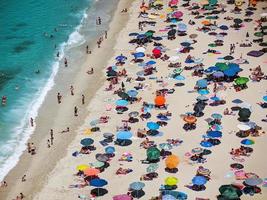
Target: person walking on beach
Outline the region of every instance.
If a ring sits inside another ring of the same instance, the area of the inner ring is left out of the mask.
[[[50,140],[48,138],[47,143],[47,147],[50,148],[51,147],[50,144]]]
[[[32,128],[34,125],[34,123],[33,118],[30,118],[30,123]]]
[[[105,31],[105,39],[107,39],[107,31]]]
[[[87,54],[91,54],[91,50],[90,52],[89,47],[87,44],[86,48],[86,52]]]
[[[22,179],[20,180],[23,182],[27,181],[26,180],[26,175],[23,175]]]
[[[25,197],[23,193],[21,191],[20,195],[20,199],[23,199]]]
[[[70,90],[72,97],[74,94],[74,88],[71,84],[70,89]]]
[[[85,96],[86,95],[82,94],[82,105],[86,104],[85,103]]]
[[[97,20],[98,21],[98,25],[101,25],[102,21],[102,20],[99,16]]]
[[[76,105],[74,108],[74,116],[78,116],[78,109]]]
[[[53,133],[53,129],[50,129],[50,135],[51,145],[53,145],[54,136]]]
[[[66,58],[64,58],[64,61],[65,67],[68,67],[68,62]]]
[[[61,102],[62,97],[60,93],[59,94],[58,92],[57,97],[58,104],[62,103]]]

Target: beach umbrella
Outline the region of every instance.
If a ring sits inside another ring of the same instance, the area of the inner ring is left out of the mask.
[[[165,162],[166,166],[168,169],[172,169],[177,168],[178,164],[179,164],[179,160],[178,156],[174,155],[170,155],[166,158]]]
[[[222,128],[222,126],[218,124],[214,124],[210,127],[212,131],[220,131]]]
[[[219,28],[222,30],[228,30],[229,29],[228,26],[225,25],[221,25]]]
[[[113,154],[115,152],[115,148],[113,146],[109,146],[105,148],[105,153],[109,154]]]
[[[121,99],[120,99],[116,101],[116,105],[118,106],[125,107],[128,105],[128,101]]]
[[[213,138],[218,138],[222,137],[222,132],[218,131],[208,131],[207,134],[208,137]]]
[[[149,147],[147,150],[146,155],[147,153],[147,160],[150,161],[158,160],[160,157],[160,150],[158,148],[154,147]]]
[[[138,93],[136,90],[130,90],[126,93],[131,97],[136,97]]]
[[[91,194],[97,196],[95,197],[103,196],[109,192],[104,188],[95,188],[91,190]]]
[[[162,200],[175,200],[177,199],[173,196],[168,194],[167,195],[163,195],[162,198]]]
[[[138,53],[134,53],[133,56],[136,58],[134,59],[144,57],[146,55],[142,52],[136,52]]]
[[[169,186],[172,186],[177,185],[178,181],[179,180],[175,177],[171,176],[172,177],[167,177],[165,180],[165,184]]]
[[[248,178],[244,181],[245,183],[246,184],[250,186],[255,186],[259,185],[263,183],[263,180],[260,178]]]
[[[85,138],[81,140],[80,143],[81,145],[85,146],[89,146],[93,144],[94,142],[94,140],[90,138]]]
[[[188,47],[192,44],[188,42],[183,42],[179,44],[182,44],[180,45],[184,47]]]
[[[159,143],[159,148],[164,150],[168,151],[172,149],[172,145],[168,143],[161,143],[160,145]]]
[[[161,54],[161,50],[156,48],[155,47],[152,51],[153,54],[156,55],[160,55]]]
[[[115,58],[118,62],[122,62],[128,59],[126,58],[128,57],[126,57],[122,55],[119,56],[118,56]]]
[[[178,28],[178,31],[183,32],[185,32],[187,29],[187,25],[184,23],[179,23],[177,24]],[[191,38],[192,38],[192,37],[191,36]]]
[[[97,160],[101,162],[107,162],[109,159],[107,155],[103,154],[97,154],[96,157]]]
[[[113,196],[113,200],[132,200],[132,198],[126,194],[123,194],[119,195]]]
[[[79,165],[75,168],[79,171],[83,171],[89,168],[90,168],[90,166],[85,164],[80,164],[82,165]]]
[[[251,127],[245,124],[239,124],[238,123],[237,128],[242,131],[247,131],[251,129]]]
[[[178,56],[171,56],[168,60],[168,61],[173,62],[175,62],[181,58]]]
[[[179,74],[184,70],[181,68],[177,68],[173,70],[173,73],[178,74]]]
[[[235,58],[232,56],[228,55],[224,57],[224,60],[230,61],[228,60],[233,60]],[[228,66],[229,66],[229,65],[228,64]]]
[[[203,95],[200,96],[198,96],[197,99],[199,101],[207,101],[208,99],[209,98]]]
[[[185,77],[181,75],[176,75],[178,76],[174,76],[175,81],[176,80],[181,80],[179,81],[185,80]]]
[[[152,60],[149,61],[145,64],[147,65],[151,65],[156,64],[156,62]]]
[[[129,188],[133,190],[138,190],[136,191],[141,190],[144,188],[145,184],[142,182],[134,182],[130,184]]]
[[[218,113],[213,113],[211,116],[212,118],[217,119],[222,119],[222,115]]]
[[[140,114],[136,111],[132,111],[134,112],[131,112],[127,115],[130,117],[136,117]]]
[[[102,187],[108,184],[108,182],[106,180],[102,179],[94,179],[90,181],[90,186],[98,187]]]
[[[200,147],[195,147],[197,148],[194,148],[190,151],[194,154],[198,154],[202,153],[204,149]]]
[[[137,52],[142,52],[143,53],[147,50],[143,47],[139,47],[135,49],[136,51]]]
[[[182,17],[183,16],[183,12],[179,11],[175,11],[172,15],[173,17],[178,19]]]
[[[106,163],[99,161],[97,161],[91,164],[91,166],[95,168],[100,168],[104,166],[105,164]]]
[[[245,84],[250,80],[246,77],[238,77],[238,78],[233,81],[237,84],[235,85],[244,85]]]
[[[175,35],[176,34],[176,30],[174,29],[170,29],[172,30],[169,30],[167,34],[170,36]]]
[[[114,134],[110,133],[111,132],[107,132],[103,134],[103,137],[108,138],[114,137]]]
[[[155,130],[159,129],[159,124],[154,122],[148,122],[147,124],[147,128],[151,130]]]
[[[241,142],[241,144],[246,145],[251,145],[255,144],[254,140],[248,139],[243,139]]]
[[[129,36],[135,36],[139,35],[139,33],[129,33]]]
[[[196,82],[198,83],[196,83],[199,88],[206,88],[208,84],[208,83],[206,79],[201,79]]]
[[[211,100],[216,101],[220,101],[220,98],[216,96],[214,96],[210,98]]]
[[[209,94],[209,91],[206,89],[202,89],[198,90],[198,93],[201,95],[205,95]]]
[[[242,121],[247,121],[249,118],[251,114],[251,113],[250,109],[246,108],[241,108],[238,113],[239,117],[241,120]]]
[[[196,176],[192,179],[192,183],[195,185],[202,185],[206,184],[207,180],[204,176]]]
[[[267,101],[267,95],[265,96],[263,96],[263,99],[266,103]]]
[[[129,131],[121,131],[117,132],[117,133],[116,137],[117,135],[117,139],[126,140],[127,139],[131,139],[132,135],[133,134]]]
[[[239,99],[235,99],[231,102],[237,104],[243,103],[243,101]]]
[[[212,75],[213,77],[218,78],[224,77],[224,73],[220,71],[216,71],[218,72],[214,72]]]
[[[156,163],[153,163],[149,164],[149,165],[146,169],[147,173],[151,173],[156,171],[158,169],[159,165]]]
[[[195,34],[191,34],[188,36],[192,39],[194,39],[199,35]]]
[[[166,100],[164,96],[156,96],[156,98],[154,100],[155,105],[159,106],[163,106],[165,104]]]
[[[215,64],[216,68],[217,66],[219,70],[223,71],[229,68],[229,66],[225,63],[218,62]]]
[[[93,119],[90,123],[91,126],[95,126],[101,121],[98,119],[94,120]]]
[[[245,168],[244,167],[242,164],[238,163],[234,163],[230,165],[231,168],[240,170],[241,169]]]
[[[238,188],[232,185],[222,185],[221,187],[220,185],[219,191],[223,197],[230,200],[230,199],[235,200],[233,199],[237,199],[242,195],[242,191]]]
[[[207,141],[201,141],[200,145],[204,147],[212,147],[213,146],[212,143],[211,143]]]
[[[223,72],[225,76],[232,77],[236,75],[237,73],[237,71],[231,68],[228,69]]]
[[[198,119],[194,116],[192,115],[188,115],[184,117],[183,120],[187,123],[192,124],[196,122],[197,120]]]
[[[84,174],[87,176],[95,176],[100,173],[100,170],[95,168],[88,168],[84,170]]]
[[[236,18],[233,20],[235,24],[241,24],[243,22],[240,18]]]

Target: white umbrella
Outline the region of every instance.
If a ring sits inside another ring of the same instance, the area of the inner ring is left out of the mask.
[[[267,13],[261,13],[260,16],[262,17],[266,17],[267,15]]]
[[[136,47],[136,52],[143,52],[143,53],[147,50],[143,47],[138,47],[137,49]]]
[[[238,123],[237,128],[242,131],[246,131],[251,129],[251,127],[245,124],[239,124]]]
[[[179,60],[179,56],[171,56],[168,60],[172,62]]]

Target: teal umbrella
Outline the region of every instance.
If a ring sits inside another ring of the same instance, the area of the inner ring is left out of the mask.
[[[158,148],[154,147],[151,147],[147,149],[147,159],[148,161],[152,161],[156,160],[160,158],[160,150]]]
[[[147,172],[150,173],[154,172],[158,169],[159,165],[156,163],[151,163],[146,169]]]

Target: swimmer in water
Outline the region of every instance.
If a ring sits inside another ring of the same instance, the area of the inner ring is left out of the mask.
[[[37,74],[41,73],[40,72],[40,70],[38,69],[34,72]]]
[[[15,90],[19,90],[19,86],[17,84],[15,87]]]

